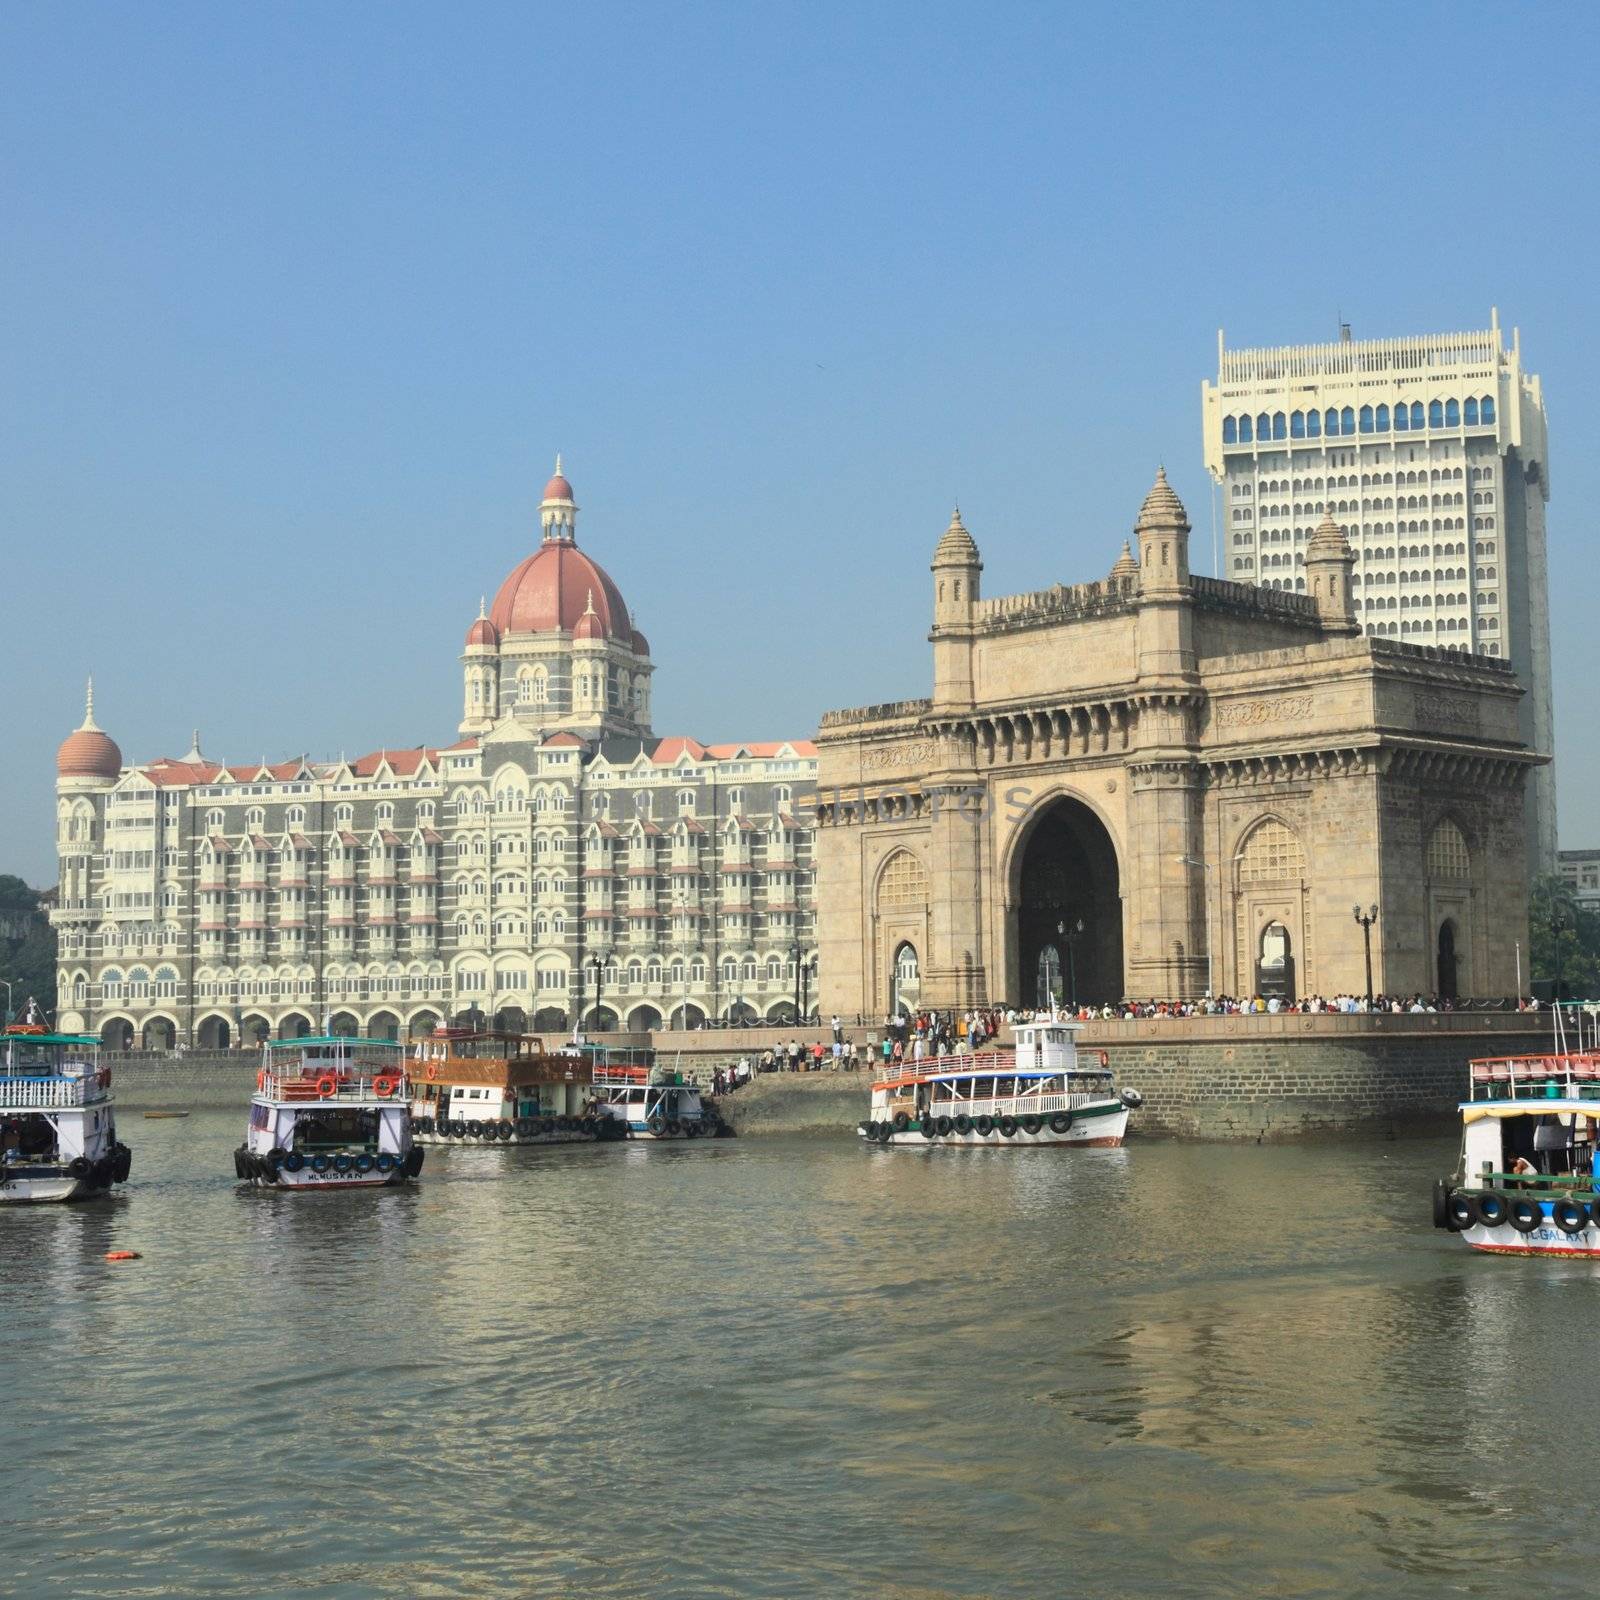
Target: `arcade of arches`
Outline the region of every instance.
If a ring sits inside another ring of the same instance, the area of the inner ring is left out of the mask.
[[[1371,914],[1372,979],[1377,992],[1501,997],[1515,990],[1517,942],[1527,940],[1526,774],[1546,758],[1520,741],[1517,680],[1505,661],[1363,634],[1350,602],[1353,557],[1342,529],[1327,519],[1308,544],[1303,596],[1190,575],[1187,513],[1161,473],[1106,579],[987,599],[978,546],[957,514],[937,543],[932,564],[932,694],[828,714],[821,721],[815,841],[823,1013],[880,1017],[892,1010],[1135,998],[1362,993],[1366,935],[1353,910]]]

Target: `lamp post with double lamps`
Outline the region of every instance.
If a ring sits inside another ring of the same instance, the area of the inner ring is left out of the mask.
[[[1359,904],[1353,907],[1354,920],[1362,927],[1364,937],[1366,1001],[1369,1012],[1373,1003],[1373,988],[1371,938],[1371,928],[1378,918],[1380,908],[1374,903],[1365,914]]]
[[[1180,854],[1176,859],[1182,863],[1201,868],[1208,876],[1204,880],[1206,892],[1206,912],[1207,974],[1206,999],[1214,999],[1213,938],[1214,922],[1211,891],[1212,882],[1217,869],[1214,864],[1203,859]],[[1235,854],[1228,863],[1231,867],[1244,857],[1242,851]]]
[[[1075,945],[1086,930],[1086,924],[1079,917],[1071,927],[1064,921],[1058,921],[1056,930],[1059,940],[1066,945],[1069,965],[1070,1003],[1072,1010],[1076,1012]]]
[[[593,972],[595,1000],[593,1013],[597,1031],[600,1031],[602,982],[604,969],[611,958],[610,953],[590,955],[585,964],[586,968]]]

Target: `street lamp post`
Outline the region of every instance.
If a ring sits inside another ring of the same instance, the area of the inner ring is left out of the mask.
[[[589,958],[586,964],[587,968],[593,972],[595,997],[594,1012],[597,1029],[600,1022],[601,1001],[604,967],[610,956],[597,953]]]
[[[809,982],[815,966],[810,958],[802,957],[797,964],[797,1016],[803,1026],[808,1016],[809,1010],[808,994]]]
[[[1359,904],[1353,907],[1354,920],[1362,927],[1364,938],[1366,993],[1366,1003],[1370,1011],[1373,1001],[1373,988],[1371,942],[1371,928],[1378,918],[1379,909],[1376,904],[1372,905],[1367,913],[1363,913]]]
[[[7,998],[4,1022],[8,1024],[11,1020],[14,1007],[11,981],[0,979],[0,983],[4,983],[7,993]]]
[[[1550,925],[1554,947],[1555,959],[1554,987],[1552,994],[1553,1004],[1560,1005],[1563,967],[1562,934],[1567,930],[1568,924],[1559,906],[1553,906],[1550,915]]]
[[[1070,1001],[1071,1008],[1076,1012],[1075,944],[1085,931],[1085,924],[1080,917],[1070,928],[1063,920],[1057,923],[1057,934],[1067,949],[1069,964]]]

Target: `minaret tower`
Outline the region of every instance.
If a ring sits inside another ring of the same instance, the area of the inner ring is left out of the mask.
[[[487,615],[485,598],[481,598],[479,615],[468,630],[461,660],[463,667],[463,717],[457,728],[463,734],[482,733],[493,725],[499,714],[499,662],[500,632]]]
[[[963,524],[958,505],[936,547],[931,566],[934,588],[934,621],[930,639],[934,647],[934,702],[938,706],[971,705],[974,691],[973,653],[982,564],[977,545]]]
[[[1324,630],[1334,635],[1359,635],[1362,630],[1355,612],[1351,581],[1356,560],[1343,529],[1330,514],[1326,514],[1308,542],[1305,555],[1307,590],[1315,602]]]

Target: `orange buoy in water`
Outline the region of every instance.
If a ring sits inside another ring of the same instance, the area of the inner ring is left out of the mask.
[[[108,1262],[120,1262],[140,1259],[140,1253],[132,1250],[117,1250],[106,1253],[105,1258]]]

